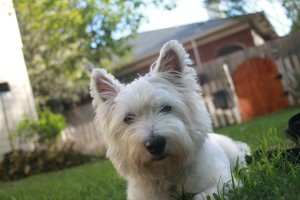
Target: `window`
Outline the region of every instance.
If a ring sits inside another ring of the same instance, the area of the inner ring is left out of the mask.
[[[234,44],[230,44],[232,45],[228,45],[222,48],[218,51],[217,56],[223,56],[228,55],[234,52],[241,51],[239,50],[244,50],[244,48],[240,45]]]

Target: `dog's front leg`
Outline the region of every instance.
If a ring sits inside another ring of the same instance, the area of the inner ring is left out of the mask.
[[[160,187],[156,184],[151,183],[147,182],[140,182],[130,181],[128,182],[127,195],[127,199],[130,200],[168,200],[170,199],[169,194],[168,192],[163,190],[162,187]]]

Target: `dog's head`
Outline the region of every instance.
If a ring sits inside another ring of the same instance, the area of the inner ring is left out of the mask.
[[[92,71],[91,88],[91,95],[93,98],[93,106],[96,112],[95,122],[107,148],[107,154],[120,174],[128,178],[134,176],[146,176],[154,179],[170,177],[194,161],[204,141],[208,131],[211,131],[211,121],[201,99],[200,92],[200,88],[196,81],[195,71],[190,67],[191,61],[183,46],[176,41],[170,41],[163,46],[158,59],[153,66],[149,74],[136,80],[131,83],[126,85],[122,84],[111,75],[102,69],[96,69]]]

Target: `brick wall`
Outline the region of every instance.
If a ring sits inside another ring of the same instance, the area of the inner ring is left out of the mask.
[[[202,62],[206,62],[211,60],[217,57],[217,54],[219,50],[227,45],[229,45],[233,43],[236,44],[241,44],[245,46],[246,47],[250,47],[255,46],[252,35],[251,34],[251,29],[249,28],[231,35],[222,38],[198,47],[199,53],[200,53],[200,57]]]

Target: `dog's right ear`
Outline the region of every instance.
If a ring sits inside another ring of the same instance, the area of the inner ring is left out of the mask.
[[[100,102],[106,102],[106,101],[114,99],[120,91],[121,85],[119,81],[115,79],[113,75],[107,73],[107,71],[103,69],[93,69],[91,76],[90,91],[91,97],[92,97],[96,100],[100,100]]]
[[[191,65],[192,63],[190,59],[189,60],[189,56],[182,45],[178,41],[174,40],[168,41],[170,42],[165,43],[161,50],[160,49],[160,54],[155,64],[155,66],[153,70],[152,71],[157,73],[162,72],[168,72],[172,74],[180,74],[184,72],[187,66]]]

